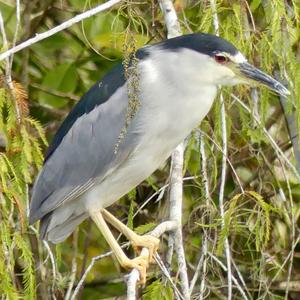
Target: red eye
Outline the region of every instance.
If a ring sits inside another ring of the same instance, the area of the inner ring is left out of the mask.
[[[223,64],[229,61],[228,57],[227,57],[222,54],[215,54],[214,57],[216,62],[222,64]]]

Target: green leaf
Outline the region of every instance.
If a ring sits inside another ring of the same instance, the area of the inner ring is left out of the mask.
[[[155,223],[151,222],[153,223],[149,223],[147,224],[141,225],[134,229],[134,230],[136,233],[141,235],[146,233],[152,230],[156,227],[157,223]]]
[[[40,103],[58,108],[65,106],[67,102],[61,97],[51,94],[51,91],[57,91],[65,93],[71,93],[75,91],[77,84],[78,78],[76,68],[74,64],[65,63],[55,67],[55,68],[49,71],[46,75],[41,85],[47,90],[49,90],[49,93],[43,92],[39,92],[39,101]]]
[[[162,284],[160,280],[156,280],[146,287],[145,292],[142,299],[145,300],[151,300],[155,299],[166,300],[170,300],[174,299],[173,295],[172,288],[163,284]]]
[[[250,5],[250,8],[253,13],[257,8],[258,8],[261,3],[261,0],[253,0]]]

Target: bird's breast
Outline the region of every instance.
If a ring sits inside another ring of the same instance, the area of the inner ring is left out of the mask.
[[[155,85],[149,85],[148,82],[140,89],[143,91],[140,96],[141,105],[130,125],[127,137],[130,143],[130,136],[138,136],[135,148],[126,160],[105,179],[97,186],[95,186],[88,192],[86,204],[87,209],[96,209],[110,205],[127,193],[153,173],[158,168],[159,168],[170,155],[172,151],[201,121],[208,113],[213,103],[214,98],[216,94],[216,87],[211,86],[207,88],[182,86],[169,84],[160,80],[155,80]],[[99,199],[98,206],[94,204],[96,199]]]

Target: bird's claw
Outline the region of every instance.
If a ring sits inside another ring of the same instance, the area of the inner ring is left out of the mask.
[[[136,269],[139,271],[140,277],[139,283],[143,285],[146,283],[146,274],[147,268],[149,265],[148,260],[148,256],[141,255],[133,259],[129,259],[123,262],[122,261],[122,266],[127,269]]]
[[[153,259],[154,254],[156,253],[159,247],[159,242],[161,241],[157,238],[150,235],[144,235],[142,236],[137,236],[136,239],[135,239],[131,241],[133,249],[139,254],[140,253],[142,248],[147,248],[149,252],[148,261],[149,263],[153,263],[154,260]]]

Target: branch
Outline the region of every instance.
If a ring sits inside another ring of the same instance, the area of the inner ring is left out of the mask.
[[[183,299],[189,299],[189,285],[187,273],[181,228],[182,204],[182,185],[183,179],[182,177],[183,169],[184,146],[182,142],[175,150],[172,155],[171,179],[170,188],[170,220],[159,225],[156,229],[164,226],[169,223],[174,227],[167,230],[174,230],[173,236],[169,243],[175,245],[175,249],[178,259],[178,264],[182,287],[183,296],[178,292],[176,286],[173,284],[176,296]],[[172,1],[168,0],[160,0],[159,3],[164,15],[165,20],[168,31],[168,38],[175,37],[181,35],[181,32],[178,20]],[[128,275],[127,286],[127,299],[136,299],[136,284],[139,278],[139,271],[135,269]],[[143,247],[141,255],[149,255],[148,249]],[[168,279],[172,282],[171,278],[167,271],[167,270],[162,269]],[[151,235],[155,235],[153,231]],[[173,246],[171,246],[172,250]]]
[[[222,149],[223,151],[222,158],[222,162],[221,181],[219,193],[219,204],[221,219],[222,231],[225,226],[225,222],[224,199],[224,194],[226,179],[227,166],[226,162],[227,152],[227,141],[226,120],[226,116],[224,99],[221,93],[220,97],[221,105],[221,115],[222,137],[223,145]],[[228,289],[228,294],[227,296],[229,300],[232,299],[232,283],[231,260],[231,254],[229,242],[228,237],[226,237],[224,242],[226,259],[227,263],[227,267]]]
[[[70,299],[71,300],[75,300],[77,295],[79,292],[84,283],[85,280],[88,274],[96,262],[104,258],[108,257],[114,253],[111,251],[108,252],[97,256],[96,256],[92,258],[90,263],[86,269],[84,273],[78,283]],[[121,246],[121,248],[124,248],[128,246],[129,245],[129,241]]]
[[[135,300],[136,298],[136,288],[137,282],[139,279],[139,272],[137,269],[133,269],[127,278],[127,300]],[[165,232],[173,230],[177,228],[177,222],[167,221],[165,221],[157,226],[154,230],[148,234],[158,238]],[[142,257],[143,256],[149,256],[149,251],[147,248],[143,248],[141,252]]]
[[[35,37],[33,37],[18,45],[8,50],[1,54],[0,55],[0,61],[9,57],[13,54],[40,41],[49,37],[71,26],[100,12],[104,11],[121,2],[121,0],[109,0],[109,1],[85,12],[78,15],[49,30],[40,34],[36,34]]]
[[[15,106],[17,118],[18,122],[20,122],[20,113],[17,101],[16,102],[16,97],[14,85],[12,81],[11,72],[12,62],[12,58],[10,61],[9,57],[6,57],[5,72],[5,80],[11,96],[15,103]],[[0,30],[2,37],[3,43],[3,47],[4,49],[8,48],[8,42],[4,26],[4,21],[0,10]],[[15,31],[13,43],[14,43],[18,32],[19,24],[20,17],[19,16],[20,9],[19,8],[19,1],[17,1],[16,12],[16,17],[17,21]]]
[[[69,300],[71,296],[71,293],[73,289],[74,283],[76,279],[77,268],[78,268],[77,264],[78,246],[78,228],[77,228],[74,233],[73,236],[73,253],[72,264],[71,273],[70,277],[66,294],[64,299],[67,300]]]
[[[249,300],[249,299],[245,293],[243,289],[236,278],[230,272],[231,279],[237,287],[241,294],[243,299],[245,300]],[[228,270],[224,264],[215,256],[210,252],[208,252],[208,254],[215,262],[219,264],[222,269],[229,274]]]
[[[200,272],[201,270],[201,278],[200,289],[199,300],[205,299],[205,288],[207,268],[207,260],[208,244],[209,242],[207,233],[205,229],[203,232],[204,238],[202,235],[202,240],[201,255],[195,272],[190,285],[190,294],[192,295],[194,287],[197,281]],[[201,168],[202,182],[204,186],[205,196],[205,204],[207,208],[210,206],[210,202],[212,201],[209,186],[209,181],[207,171],[207,160],[205,151],[205,147],[204,138],[201,132],[199,138],[200,144],[201,164]],[[204,222],[210,224],[210,218],[205,217]]]
[[[176,300],[177,299],[184,300],[184,298],[183,296],[177,288],[175,283],[174,283],[168,270],[164,264],[162,260],[158,254],[156,252],[155,260],[158,265],[161,269],[166,278],[168,279],[175,293]]]
[[[249,107],[241,100],[236,96],[233,94],[231,94],[231,98],[232,96],[241,106],[243,108],[251,115],[252,115],[257,124],[261,127],[263,131],[269,140],[272,147],[275,151],[279,160],[282,158],[282,159],[290,169],[299,182],[300,180],[300,174],[293,164],[291,162],[277,144],[273,137],[272,137],[268,131],[262,124],[260,120],[254,115]]]
[[[184,146],[182,142],[174,151],[172,155],[170,186],[170,220],[177,222],[178,226],[176,230],[173,232],[169,241],[169,250],[168,257],[170,262],[172,257],[173,247],[176,253],[178,264],[178,271],[180,276],[182,292],[185,299],[190,299],[188,275],[187,274],[187,269],[183,244],[182,231],[182,203],[183,181]],[[172,38],[182,34],[175,9],[172,0],[159,0],[160,6],[163,12],[168,34],[168,38]]]
[[[221,110],[220,114],[221,116],[222,138],[222,144],[223,142],[222,151],[222,162],[221,181],[219,193],[219,204],[221,219],[222,230],[224,229],[225,225],[224,199],[224,193],[226,180],[227,164],[227,140],[226,119],[226,115],[224,99],[222,93],[220,96],[221,106]],[[225,252],[227,265],[227,270],[228,292],[227,299],[232,299],[232,283],[231,260],[231,254],[229,241],[227,236],[224,241]],[[213,24],[216,35],[219,36],[219,24],[215,0],[210,0],[211,8],[213,16]]]
[[[184,146],[182,142],[175,150],[172,155],[170,189],[170,194],[169,198],[170,204],[170,220],[177,222],[178,226],[176,230],[172,233],[171,238],[168,245],[171,245],[171,249],[175,250],[177,256],[178,266],[178,271],[180,276],[181,282],[182,292],[185,299],[190,299],[189,287],[189,283],[187,273],[187,268],[185,258],[185,254],[183,245],[182,228],[182,203],[183,181],[182,175],[183,171],[184,155]],[[171,259],[168,260],[171,261]]]
[[[178,36],[182,34],[180,27],[175,9],[173,5],[173,2],[169,0],[159,0],[159,4],[163,12],[164,18],[166,25],[168,34],[168,38],[172,38]]]

